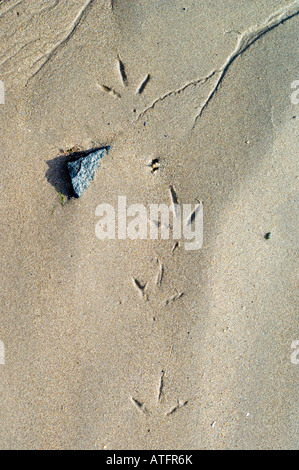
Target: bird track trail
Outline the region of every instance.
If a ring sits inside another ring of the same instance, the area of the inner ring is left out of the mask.
[[[136,122],[143,118],[149,111],[154,109],[158,103],[162,102],[173,96],[179,95],[192,86],[200,86],[206,83],[214,77],[214,84],[204,102],[200,107],[193,121],[192,131],[194,129],[198,121],[217,92],[233,62],[257,41],[275,28],[299,14],[299,0],[297,0],[287,6],[275,12],[262,24],[253,26],[244,32],[240,34],[235,48],[227,57],[220,69],[212,70],[207,76],[194,79],[186,83],[178,88],[167,92],[157,98],[137,116]],[[43,60],[43,62],[39,67],[27,80],[27,85],[33,78],[37,76],[50,61],[62,48],[66,46],[86,17],[96,0],[88,0],[79,11],[70,26],[64,38],[55,45],[50,51],[38,58],[32,66]],[[119,64],[119,69],[123,84],[127,86],[127,77],[122,60],[118,56]],[[136,91],[137,94],[141,94],[150,79],[149,73]],[[115,98],[119,98],[119,94],[115,93],[109,89],[110,94]],[[113,1],[111,1],[111,9],[113,12]],[[14,7],[23,2],[17,2]]]

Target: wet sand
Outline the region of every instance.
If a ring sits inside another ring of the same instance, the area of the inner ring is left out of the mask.
[[[297,78],[298,2],[272,0],[249,2],[189,0],[167,1],[37,1],[0,1],[0,78],[5,86],[5,104],[0,105],[2,171],[1,176],[1,306],[0,339],[5,344],[5,365],[0,365],[0,449],[298,449],[298,365],[291,363],[291,343],[298,338],[298,315],[295,302],[296,217],[298,133],[298,104],[292,103],[292,84]],[[105,202],[117,207],[118,196],[126,196],[129,204],[171,203],[169,187],[173,187],[181,204],[204,203],[204,244],[199,251],[186,251],[182,243],[173,252],[174,240],[100,240],[95,236],[96,207]],[[74,151],[80,151],[112,145],[89,188],[80,199],[69,198],[62,158]],[[142,296],[132,279],[147,287]],[[157,170],[152,171],[152,161],[157,161]]]

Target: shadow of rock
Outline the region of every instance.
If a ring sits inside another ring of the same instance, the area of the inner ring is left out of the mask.
[[[51,160],[47,160],[48,169],[46,173],[46,177],[48,181],[57,191],[65,196],[69,199],[75,196],[68,168],[67,163],[75,161],[101,149],[99,148],[95,148],[84,151],[77,151],[66,155],[64,154],[57,157]]]

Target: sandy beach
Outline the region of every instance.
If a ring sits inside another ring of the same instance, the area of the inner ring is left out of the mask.
[[[0,449],[58,450],[253,449],[289,450],[299,448],[298,421],[299,326],[297,301],[298,207],[298,146],[299,92],[298,59],[299,1],[285,0],[222,1],[208,0],[0,0],[0,102],[1,193],[0,424]],[[139,204],[149,213],[150,204],[189,205],[203,207],[203,243],[200,249],[186,249],[186,240],[118,237],[102,240],[97,235],[99,205],[108,204],[117,211],[120,196],[126,198],[127,205]],[[67,163],[101,148],[108,148],[89,186],[79,198],[74,198]]]

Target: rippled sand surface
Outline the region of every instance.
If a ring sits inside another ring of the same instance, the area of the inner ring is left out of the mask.
[[[1,148],[1,273],[0,350],[4,364],[0,364],[0,449],[298,449],[298,357],[292,345],[299,340],[295,290],[297,241],[298,127],[298,1],[268,0],[246,2],[203,0],[77,0],[0,1],[0,77],[4,90],[0,106]],[[204,203],[204,241],[201,250],[187,251],[182,240],[176,246],[173,239],[99,240],[96,235],[96,206],[105,203],[117,208],[119,196],[126,197],[128,204],[169,204],[175,200],[180,204]],[[66,166],[70,155],[106,146],[111,146],[88,189],[79,199],[71,198]]]

